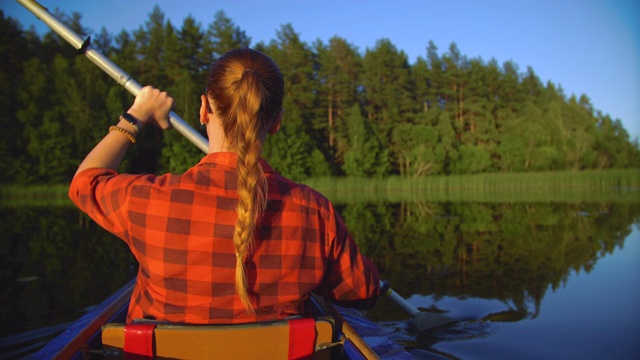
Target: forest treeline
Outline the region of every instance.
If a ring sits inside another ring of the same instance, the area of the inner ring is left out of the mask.
[[[279,65],[285,77],[285,116],[281,132],[268,138],[264,155],[274,168],[295,180],[324,176],[382,177],[395,174],[405,177],[492,172],[519,172],[640,167],[638,139],[631,140],[621,121],[595,109],[587,95],[566,95],[561,87],[551,82],[542,83],[531,67],[521,72],[516,63],[465,57],[453,42],[444,53],[430,40],[425,55],[410,63],[406,54],[385,38],[363,52],[340,36],[310,44],[303,41],[290,23],[281,26],[272,41],[252,44],[250,36],[220,10],[205,28],[190,15],[176,28],[157,5],[138,29],[113,35],[104,28],[96,33],[83,26],[80,14],[55,14],[81,36],[91,35],[92,43],[139,82],[166,90],[175,100],[175,112],[198,129],[199,95],[203,93],[210,64],[227,50],[249,46],[269,54]],[[0,12],[0,108],[5,124],[0,134],[0,183],[67,183],[83,157],[104,135],[109,127],[132,102],[132,97],[86,58],[74,55],[75,50],[52,32],[40,36]],[[164,132],[148,127],[128,154],[122,169],[131,172],[182,172],[200,159],[203,154],[175,131]]]

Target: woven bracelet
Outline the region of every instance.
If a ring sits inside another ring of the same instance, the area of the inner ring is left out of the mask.
[[[132,143],[136,143],[136,141],[135,137],[132,132],[129,131],[121,127],[117,126],[110,126],[109,128],[109,132],[114,131],[114,130],[119,132],[125,135],[131,142]]]

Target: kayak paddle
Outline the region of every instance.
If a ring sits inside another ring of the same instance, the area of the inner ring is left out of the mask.
[[[434,313],[422,312],[411,304],[392,289],[391,289],[386,281],[380,281],[380,292],[383,293],[393,302],[404,311],[413,318],[415,325],[419,332],[430,331],[457,323],[459,321],[444,315]]]

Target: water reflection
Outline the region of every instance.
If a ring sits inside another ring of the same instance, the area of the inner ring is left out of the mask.
[[[472,297],[498,299],[513,306],[519,317],[530,310],[534,318],[540,310],[538,306],[548,287],[555,289],[565,281],[571,270],[589,272],[600,257],[612,252],[614,248],[621,246],[630,232],[630,224],[637,220],[640,213],[640,204],[506,204],[438,203],[383,204],[382,203],[347,205],[340,209],[353,236],[366,253],[373,258],[383,274],[403,294],[431,294],[438,296]],[[531,310],[527,305],[528,300],[535,305]]]
[[[428,296],[431,311],[445,311],[466,323],[436,336],[422,337],[408,336],[404,328],[396,334],[399,340],[414,346],[429,346],[440,341],[488,336],[496,332],[492,324],[521,322],[526,319],[535,319],[546,310],[541,305],[546,294],[564,285],[571,273],[591,271],[600,258],[623,246],[631,225],[640,220],[640,203],[468,203],[456,202],[434,203],[401,203],[371,202],[337,206],[355,239],[366,254],[372,258],[396,291],[417,303]],[[97,303],[133,276],[134,261],[124,243],[104,231],[73,207],[23,208],[0,209],[3,245],[0,249],[1,321],[0,337],[72,320],[80,316],[82,309]],[[406,316],[391,302],[380,301],[367,315],[389,328],[402,328]]]
[[[50,208],[24,208],[0,209],[2,245],[0,249],[0,282],[2,289],[0,296],[0,337],[5,336],[77,319],[85,307],[97,304],[131,277],[132,259],[123,243],[104,231],[73,207],[54,207]]]
[[[418,337],[418,346],[429,346],[439,341],[448,341],[487,336],[495,331],[487,323],[504,323],[535,319],[544,311],[541,304],[546,294],[564,286],[572,273],[589,274],[600,259],[622,247],[634,224],[640,217],[640,204],[624,203],[607,204],[543,203],[528,204],[488,203],[414,203],[400,204],[375,203],[347,205],[340,208],[355,239],[375,261],[384,277],[390,281],[395,290],[418,303],[431,304],[429,311],[448,311],[448,315],[468,322],[436,336]],[[381,301],[369,315],[391,328],[404,326],[397,319],[407,318],[390,302]],[[397,337],[403,340],[403,334],[398,333]]]

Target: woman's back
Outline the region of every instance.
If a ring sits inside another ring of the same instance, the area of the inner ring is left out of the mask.
[[[126,150],[145,123],[155,123],[164,128],[168,127],[167,116],[174,100],[150,86],[143,88],[130,109],[113,129],[84,160],[72,182],[70,193],[72,200],[102,226],[126,241],[141,265],[128,314],[128,321],[140,318],[186,323],[236,323],[273,319],[304,313],[304,302],[311,291],[334,300],[376,300],[379,282],[376,267],[360,253],[330,202],[310,188],[294,183],[275,173],[261,157],[265,137],[279,130],[283,115],[284,80],[276,64],[266,55],[251,49],[238,49],[225,54],[212,66],[205,94],[201,96],[200,120],[206,127],[209,143],[209,154],[183,175],[140,175],[118,174],[116,170]]]
[[[274,172],[266,162],[261,162],[267,179],[269,191],[267,206],[256,223],[253,247],[243,260],[248,282],[248,292],[256,315],[248,313],[237,295],[235,282],[236,256],[233,238],[237,216],[237,185],[236,155],[232,153],[213,153],[203,158],[199,164],[180,176],[168,174],[160,177],[127,175],[128,179],[114,188],[91,190],[110,194],[98,197],[109,201],[109,207],[114,205],[113,198],[120,198],[121,205],[109,212],[109,218],[93,217],[96,221],[125,240],[138,260],[140,266],[128,320],[143,318],[180,323],[237,323],[276,319],[305,312],[304,303],[311,291],[336,300],[375,298],[377,277],[371,264],[359,254],[342,221],[328,200],[310,188],[290,181]],[[97,184],[104,172],[89,171],[79,175],[77,180]],[[107,212],[98,209],[104,205],[84,203],[79,205],[95,214]],[[112,225],[109,219],[121,219]],[[80,196],[89,200],[93,196]]]

